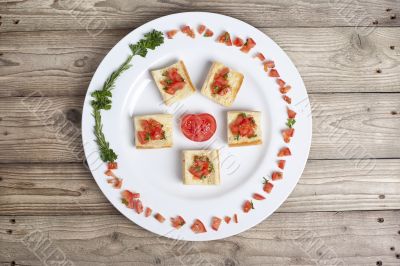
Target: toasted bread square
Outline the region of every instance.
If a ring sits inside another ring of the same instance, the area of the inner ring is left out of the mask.
[[[176,63],[161,69],[150,71],[160,92],[163,100],[166,105],[170,105],[176,102],[188,97],[193,94],[196,90],[191,80],[183,61],[179,61]],[[165,91],[165,86],[161,82],[166,79],[165,72],[172,68],[176,68],[178,73],[184,80],[185,84],[183,88],[178,90],[174,94],[170,94]]]
[[[187,185],[218,185],[220,182],[220,175],[219,150],[187,150],[183,152],[183,183]],[[192,165],[194,161],[194,156],[206,156],[209,160],[212,165],[212,170],[210,174],[204,177],[199,179],[194,177],[193,175],[189,170]]]
[[[262,133],[261,112],[251,111],[228,111],[227,114],[227,127],[228,145],[232,147],[239,146],[258,145],[262,144]],[[255,136],[250,138],[245,136],[233,135],[230,128],[231,123],[233,123],[236,119],[239,114],[246,114],[244,115],[253,117],[256,125],[255,134]]]
[[[227,79],[229,84],[230,90],[224,95],[220,95],[213,92],[212,84],[213,86],[215,76],[226,66],[218,62],[214,62],[211,67],[201,90],[201,93],[207,97],[220,104],[228,107],[232,105],[239,91],[242,84],[244,78],[243,74],[240,73],[230,68],[229,67],[229,72],[227,75]]]
[[[135,142],[136,148],[141,149],[148,149],[165,148],[173,146],[173,116],[169,114],[156,114],[152,115],[134,116],[135,138]],[[157,140],[153,140],[149,139],[147,143],[143,144],[139,142],[138,132],[143,130],[141,120],[148,120],[153,119],[162,124],[162,130],[164,130],[164,139]]]

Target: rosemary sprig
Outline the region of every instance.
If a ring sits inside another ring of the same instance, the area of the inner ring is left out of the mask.
[[[135,44],[128,45],[132,52],[120,67],[111,74],[104,83],[102,89],[94,91],[91,95],[94,99],[90,102],[93,108],[93,116],[95,120],[94,133],[96,138],[96,142],[99,148],[100,154],[100,158],[105,162],[114,162],[118,156],[111,148],[104,135],[102,126],[100,110],[107,110],[111,109],[112,103],[112,90],[114,89],[116,80],[120,75],[131,67],[130,63],[134,55],[138,55],[145,57],[149,48],[153,50],[164,42],[164,38],[162,32],[154,30],[144,35],[144,38]]]

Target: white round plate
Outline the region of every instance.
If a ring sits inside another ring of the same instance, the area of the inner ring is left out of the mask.
[[[304,84],[294,65],[282,49],[261,31],[237,19],[213,13],[190,12],[170,15],[153,20],[131,32],[115,45],[103,60],[93,76],[84,103],[82,123],[82,137],[89,167],[97,183],[108,200],[123,214],[133,222],[154,233],[176,239],[201,241],[225,238],[242,232],[258,224],[275,211],[284,201],[295,187],[305,167],[311,143],[312,125],[310,105]],[[100,161],[93,131],[93,122],[90,92],[100,89],[111,72],[118,68],[130,53],[129,44],[136,42],[153,29],[164,32],[186,24],[197,30],[198,25],[204,24],[215,33],[211,38],[202,37],[196,31],[196,38],[192,39],[179,32],[174,39],[165,39],[164,44],[147,54],[145,58],[135,56],[132,61],[132,67],[117,80],[113,94],[111,110],[102,112],[103,131],[111,147],[118,155],[118,169],[114,172],[124,180],[121,190],[115,189],[108,183],[105,175],[106,165]],[[174,144],[172,148],[164,149],[138,150],[134,145],[133,116],[154,113],[169,113],[174,115]],[[221,184],[214,186],[191,186],[182,184],[181,153],[187,149],[220,149]],[[212,61],[219,61],[244,74],[244,82],[232,107],[226,108],[213,102],[199,92]],[[197,89],[194,95],[170,107],[164,105],[149,71],[166,66],[178,60],[183,60]],[[262,112],[263,144],[258,146],[238,147],[228,147],[226,140],[226,114],[227,110],[253,110]],[[217,133],[207,142],[197,143],[189,140],[180,132],[179,119],[183,113],[196,113],[208,112],[217,119]],[[289,94],[293,101],[289,107],[297,112],[294,137],[288,145],[283,142],[281,131],[286,128],[287,104],[282,98],[275,80],[267,75],[260,60],[253,57],[256,52],[262,52],[267,59],[274,60],[282,79],[293,87]],[[246,214],[242,210],[243,202],[255,192],[263,194],[263,178],[277,170],[277,153],[283,146],[289,146],[293,156],[287,157],[283,180],[274,182],[272,194],[264,194],[267,199],[262,201],[253,200],[255,209]],[[146,218],[121,203],[121,193],[123,189],[140,192],[143,204],[162,214],[167,219],[163,224],[152,217]],[[230,32],[232,37],[239,36],[243,39],[251,36],[258,44],[247,55],[234,46],[229,47],[214,41],[224,31]],[[235,212],[238,216],[239,223],[221,224],[218,231],[211,230],[211,217],[232,216]],[[196,217],[206,225],[207,233],[195,234],[189,229]],[[169,218],[180,214],[187,222],[179,231],[172,229]]]

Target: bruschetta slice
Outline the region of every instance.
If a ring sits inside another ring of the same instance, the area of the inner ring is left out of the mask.
[[[240,73],[218,62],[214,62],[211,67],[201,90],[202,94],[216,102],[224,106],[230,106],[233,104],[242,84],[244,78],[243,74]]]
[[[183,61],[179,61],[176,63],[161,69],[150,71],[160,92],[163,100],[166,105],[170,105],[176,102],[188,97],[193,94],[196,90],[191,80],[185,65]]]
[[[261,113],[253,111],[228,111],[227,116],[227,127],[228,145],[232,147],[238,146],[257,145],[263,144],[262,143]]]
[[[219,150],[187,150],[183,152],[183,183],[187,185],[218,185],[220,182]]]
[[[165,148],[173,146],[173,135],[172,131],[173,123],[173,116],[169,114],[153,114],[155,115],[134,116],[135,136],[135,142],[136,148],[141,149],[146,149]]]

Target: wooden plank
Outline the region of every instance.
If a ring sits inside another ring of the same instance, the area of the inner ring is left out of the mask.
[[[400,209],[400,159],[381,159],[376,161],[374,168],[363,171],[358,168],[354,160],[309,160],[304,173],[293,193],[278,210],[278,212],[338,211],[361,210],[379,210]],[[0,213],[4,215],[71,215],[94,214],[116,214],[117,212],[103,195],[93,179],[89,171],[81,164],[0,164]]]
[[[376,265],[379,260],[384,265],[398,265],[399,260],[396,256],[398,249],[400,211],[371,211],[369,212],[354,212],[286,213],[276,213],[257,226],[236,236],[212,242],[193,242],[177,241],[157,236],[139,227],[120,215],[90,216],[24,216],[16,217],[0,216],[0,231],[10,233],[1,235],[0,242],[0,260],[4,262],[13,262],[23,265],[42,265],[39,261],[57,250],[61,253],[60,260],[70,261],[77,265],[195,265],[241,265]],[[224,226],[235,226],[232,224],[220,226],[222,231]],[[44,249],[47,243],[49,249]]]
[[[396,0],[369,1],[332,1],[328,0],[316,1],[305,1],[299,2],[294,0],[278,1],[262,1],[252,0],[244,2],[239,0],[229,1],[171,1],[165,2],[153,0],[143,2],[139,0],[128,1],[114,0],[102,1],[98,0],[80,1],[59,1],[45,0],[32,2],[26,1],[5,0],[1,2],[2,23],[0,31],[29,31],[52,30],[88,29],[93,34],[97,34],[104,29],[123,29],[137,27],[150,20],[169,14],[188,11],[202,11],[219,13],[235,17],[258,27],[307,27],[311,25],[315,27],[350,26],[356,27],[399,26],[400,21],[398,17],[400,10],[400,4]]]
[[[344,159],[367,158],[400,158],[400,127],[399,110],[400,93],[378,94],[363,93],[359,94],[354,93],[350,94],[311,94],[311,103],[313,107],[313,139],[310,156],[311,159]],[[30,162],[83,162],[83,157],[80,128],[81,112],[83,101],[82,97],[12,97],[10,98],[0,98],[0,151],[0,162],[5,163]],[[301,113],[301,106],[294,108]]]
[[[400,92],[400,28],[378,28],[368,36],[359,36],[353,28],[288,28],[284,30],[271,28],[260,29],[275,40],[288,54],[298,68],[310,93],[331,92]],[[35,91],[47,96],[84,95],[93,74],[103,57],[118,40],[129,32],[126,30],[107,30],[94,39],[84,31],[14,32],[1,34],[0,51],[0,97],[11,96],[26,96]],[[328,83],[327,80],[336,80]]]

